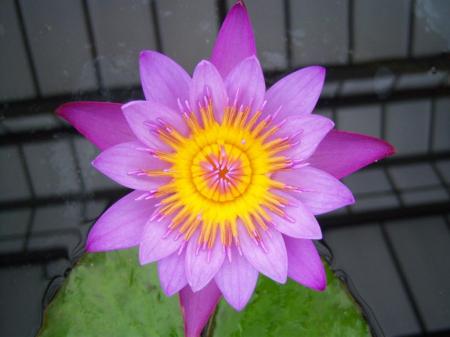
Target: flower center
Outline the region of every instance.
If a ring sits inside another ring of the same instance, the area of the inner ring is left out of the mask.
[[[193,183],[197,191],[207,199],[218,202],[232,201],[245,193],[251,181],[252,175],[251,165],[246,153],[236,146],[228,144],[218,145],[220,144],[213,144],[207,146],[197,153],[193,160],[191,171]]]
[[[199,105],[198,115],[188,106],[182,110],[185,122],[189,128],[189,135],[181,135],[174,126],[162,123],[156,130],[158,137],[172,149],[168,151],[158,151],[151,149],[151,153],[161,160],[170,164],[169,169],[145,171],[144,174],[155,177],[164,177],[169,178],[166,183],[150,193],[152,197],[160,198],[152,218],[158,220],[166,217],[170,219],[169,232],[176,231],[188,241],[198,230],[199,234],[198,243],[203,246],[211,248],[219,235],[223,246],[229,247],[234,241],[238,245],[238,222],[242,224],[255,240],[259,240],[261,232],[272,226],[272,215],[287,217],[283,209],[289,202],[275,191],[290,189],[287,185],[271,178],[275,171],[292,168],[295,163],[281,153],[292,145],[292,138],[275,138],[280,125],[274,124],[272,116],[261,118],[261,112],[250,113],[250,108],[232,106],[226,107],[221,123],[215,119],[211,98],[205,98],[204,103]]]

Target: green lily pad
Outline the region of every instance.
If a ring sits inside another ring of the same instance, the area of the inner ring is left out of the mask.
[[[131,250],[84,255],[75,267],[46,310],[42,327],[39,334],[40,337],[114,337],[155,336],[168,337],[183,336],[183,325],[177,295],[167,299],[160,289],[155,265],[141,267],[138,263],[136,249]],[[370,336],[369,328],[358,307],[337,277],[327,268],[328,286],[326,292],[318,293],[305,288],[291,281],[281,286],[266,278],[261,277],[256,291],[250,303],[242,312],[236,312],[222,300],[216,314],[208,329],[208,337],[223,337],[316,336],[344,336],[349,337]]]
[[[251,301],[243,312],[236,312],[229,306],[224,304],[220,306],[213,323],[214,327],[214,336],[241,337],[268,337],[291,336],[326,337],[352,337],[371,336],[369,328],[358,306],[354,301],[341,281],[340,281],[327,266],[327,289],[323,292],[316,292],[302,286],[291,280],[281,286],[267,278],[261,276],[256,291]]]

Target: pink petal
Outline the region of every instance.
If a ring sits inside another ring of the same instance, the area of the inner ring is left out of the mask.
[[[318,100],[324,83],[325,75],[325,68],[318,66],[313,66],[301,69],[283,78],[274,84],[267,92],[265,97],[267,101],[264,111],[268,113],[273,113],[279,109],[279,118],[285,118],[291,115],[297,115],[310,114],[313,110]]]
[[[229,12],[221,27],[214,46],[211,57],[211,61],[217,68],[224,78],[233,68],[245,58],[256,54],[256,47],[251,23],[245,6],[242,1],[238,1]]]
[[[225,80],[225,84],[228,95],[229,103],[231,105],[235,105],[237,109],[242,105],[244,108],[249,107],[254,111],[260,109],[264,100],[265,88],[265,84],[264,77],[261,66],[256,56],[252,56],[245,59],[234,68],[228,75]]]
[[[172,232],[168,235],[168,228],[170,221],[167,217],[161,220],[157,220],[151,219],[146,223],[139,249],[139,260],[142,265],[157,261],[166,257],[178,250],[184,241],[180,238],[177,239],[177,232]]]
[[[136,138],[126,122],[121,110],[121,104],[105,102],[70,102],[59,106],[56,112],[60,116],[66,120],[78,130],[85,137],[102,150],[120,143],[132,141],[136,140]]]
[[[261,234],[264,248],[260,245],[262,244],[256,245],[255,241],[250,236],[245,228],[242,224],[238,226],[240,244],[243,254],[253,267],[257,269],[258,271],[279,283],[285,283],[287,276],[287,255],[285,245],[282,236],[278,231],[271,228]]]
[[[227,302],[237,310],[240,311],[246,306],[254,291],[258,276],[257,270],[250,265],[246,258],[240,255],[235,247],[232,247],[230,252],[231,256],[231,261],[228,259],[225,260],[221,268],[215,277],[216,284],[218,286]]]
[[[282,171],[275,173],[274,178],[280,181],[294,186],[299,188],[301,192],[294,192],[291,194],[301,201],[312,213],[316,215],[328,212],[354,203],[354,198],[350,190],[343,184],[333,176],[325,172],[309,166],[304,168]]]
[[[138,150],[144,146],[138,142],[129,142],[116,145],[102,152],[92,163],[95,168],[110,178],[123,186],[139,190],[145,190],[149,191],[158,187],[166,181],[162,179],[134,174],[137,170],[152,170],[164,168],[164,163],[144,151]]]
[[[334,124],[333,121],[319,115],[300,115],[296,116],[289,116],[276,135],[278,137],[291,137],[293,146],[290,150],[286,151],[290,158],[298,160],[304,160],[312,155],[319,144],[329,131],[333,128]]]
[[[287,237],[284,237],[288,256],[288,261],[289,265],[288,270],[288,276],[299,283],[314,290],[323,291],[326,287],[326,275],[324,267],[316,248],[311,240],[296,239]]]
[[[201,290],[194,293],[188,285],[180,291],[180,304],[185,326],[185,337],[199,337],[210,316],[212,315],[220,299],[221,293],[213,280],[205,287]]]
[[[331,130],[318,147],[313,155],[308,160],[312,165],[331,174],[339,179],[348,175],[370,164],[395,153],[395,150],[392,145],[380,139],[364,135],[343,131]]]
[[[185,274],[185,256],[184,251],[181,255],[176,252],[169,256],[162,259],[158,261],[158,272],[161,285],[164,292],[167,296],[171,296],[176,293],[180,291],[187,284],[187,280]]]
[[[135,200],[144,193],[137,191],[133,191],[113,204],[110,208],[106,210],[96,222],[90,231],[87,239],[86,250],[89,252],[110,251],[111,250],[124,249],[139,245],[145,224],[150,217],[153,210],[154,200]]]
[[[188,74],[184,69],[171,59],[164,55],[154,51],[142,51],[140,55],[140,72],[142,87],[147,100],[167,106],[173,110],[177,111],[178,107],[177,98],[183,102],[189,98],[189,89],[191,80]]]
[[[299,201],[286,193],[277,192],[283,197],[289,200],[290,205],[285,208],[286,217],[281,217],[273,213],[269,212],[276,229],[284,234],[295,238],[310,239],[322,239],[322,234],[320,226],[315,217],[308,208]]]
[[[189,284],[194,292],[198,291],[207,285],[214,277],[221,267],[225,257],[225,253],[220,238],[216,238],[214,245],[211,249],[199,249],[198,240],[199,232],[198,232],[192,236],[188,244],[186,254],[186,276]]]
[[[160,127],[157,125],[169,125],[186,136],[187,132],[187,127],[183,119],[180,114],[165,106],[151,101],[134,101],[122,106],[122,110],[129,125],[138,139],[147,145],[153,148],[170,150],[170,149],[160,138],[156,132]]]
[[[223,112],[227,102],[227,95],[222,77],[214,65],[208,61],[202,60],[197,66],[194,71],[192,83],[190,90],[190,100],[192,108],[199,112],[199,104],[205,107],[204,98],[210,95],[213,101],[214,113],[217,121],[222,121]]]

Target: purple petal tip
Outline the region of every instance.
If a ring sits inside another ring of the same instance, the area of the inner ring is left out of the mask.
[[[150,53],[151,55],[152,51],[148,50],[142,50],[139,54],[139,58],[141,59],[146,57],[149,56]]]
[[[325,282],[315,290],[317,290],[317,291],[321,292],[325,291],[327,286],[326,282]]]
[[[316,281],[315,284],[310,286],[310,289],[320,292],[322,292],[326,290],[327,286],[327,277],[325,271],[325,269],[322,269],[320,274],[315,281]]]
[[[65,119],[66,119],[66,113],[65,111],[67,107],[70,103],[69,101],[69,103],[65,103],[59,106],[55,111],[56,114],[61,117]]]
[[[387,147],[386,156],[387,157],[394,155],[397,151],[395,147],[391,144],[385,141],[382,142],[384,142],[386,147]]]
[[[318,65],[312,65],[314,66],[310,66],[308,67],[315,70],[320,74],[321,74],[325,75],[326,73],[326,68],[324,66]]]

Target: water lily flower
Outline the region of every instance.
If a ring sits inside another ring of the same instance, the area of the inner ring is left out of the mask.
[[[354,203],[352,193],[339,179],[369,164],[393,153],[393,148],[383,140],[348,132],[335,131],[332,120],[311,113],[319,97],[325,79],[325,69],[319,66],[303,68],[281,79],[266,91],[263,73],[257,57],[252,27],[244,4],[239,0],[231,9],[220,30],[210,58],[199,63],[191,76],[170,58],[154,51],[143,51],[140,56],[140,73],[145,100],[123,104],[99,102],[72,102],[60,106],[57,112],[103,151],[92,163],[95,168],[118,183],[134,190],[111,206],[95,223],[87,239],[87,252],[96,252],[139,247],[139,260],[141,264],[157,262],[161,288],[169,296],[179,293],[187,337],[198,336],[222,296],[235,310],[242,310],[250,299],[260,273],[282,284],[288,277],[307,287],[320,291],[327,287],[324,268],[313,241],[323,237],[315,216]]]

